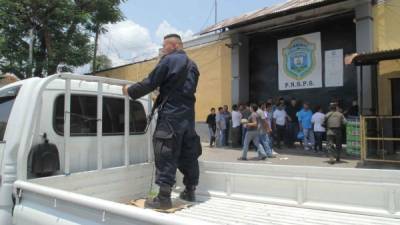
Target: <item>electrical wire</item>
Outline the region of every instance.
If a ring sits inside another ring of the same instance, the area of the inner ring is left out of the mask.
[[[215,5],[213,2],[212,5],[211,9],[207,18],[203,24],[200,28],[200,30],[203,30],[209,21],[213,12],[215,9]]]

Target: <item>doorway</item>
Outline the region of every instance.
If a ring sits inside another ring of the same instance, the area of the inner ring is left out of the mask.
[[[391,79],[392,100],[392,115],[395,116],[399,116],[400,114],[400,78],[394,78],[396,79]]]
[[[392,115],[395,116],[400,116],[400,78],[394,78],[396,79],[391,79],[391,83],[392,101]],[[400,138],[400,119],[394,119],[393,122],[393,129],[394,137],[398,138],[399,136]],[[400,148],[400,143],[399,141],[395,141],[397,142],[394,142],[394,149],[399,150]]]

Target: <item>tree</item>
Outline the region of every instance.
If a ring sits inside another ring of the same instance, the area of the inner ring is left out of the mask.
[[[112,67],[112,63],[110,59],[105,55],[101,55],[96,57],[96,65],[94,69],[92,64],[92,66],[91,70],[93,71],[97,71],[107,69]]]
[[[93,59],[92,64],[92,72],[94,75],[97,69],[96,64],[96,58],[98,46],[98,39],[100,34],[108,31],[104,27],[105,24],[110,23],[114,23],[122,20],[123,18],[122,14],[118,6],[122,2],[119,0],[97,0],[95,5],[96,9],[92,16],[92,29],[95,34],[94,47]]]
[[[0,0],[0,70],[3,72],[12,72],[21,77],[34,75],[35,76],[41,76],[44,74],[52,74],[56,72],[59,65],[63,65],[65,70],[71,70],[71,67],[77,67],[88,63],[91,61],[94,48],[91,38],[94,32],[93,28],[99,19],[97,18],[105,18],[99,22],[103,24],[117,21],[114,17],[104,16],[110,14],[119,14],[118,20],[122,20],[122,13],[117,6],[123,1],[109,0],[21,0],[16,1],[8,0]],[[29,43],[33,38],[33,55],[32,64],[29,63]],[[109,8],[101,7],[97,4],[104,5],[108,5]]]

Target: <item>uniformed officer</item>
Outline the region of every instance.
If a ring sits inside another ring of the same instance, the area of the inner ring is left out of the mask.
[[[201,148],[199,136],[195,133],[195,113],[194,109],[195,101],[195,94],[199,76],[199,72],[196,64],[190,60],[184,51],[182,41],[179,35],[175,34],[171,34],[164,37],[163,48],[163,56],[158,64],[150,74],[142,81],[129,86],[124,86],[123,91],[125,95],[129,95],[132,99],[137,99],[151,92],[159,87],[160,97],[158,108],[158,116],[156,128],[153,137],[153,143],[155,159],[156,173],[156,179],[155,183],[160,186],[159,193],[156,198],[146,201],[146,207],[161,209],[167,209],[172,207],[171,200],[171,191],[172,187],[175,183],[175,177],[177,168],[181,171],[184,176],[183,182],[185,186],[185,190],[180,194],[180,198],[189,201],[195,201],[195,189],[198,184],[199,176],[199,171],[198,158],[201,154]]]

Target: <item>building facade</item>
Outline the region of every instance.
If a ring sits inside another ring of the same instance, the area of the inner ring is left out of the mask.
[[[343,108],[348,108],[353,100],[363,98],[363,114],[391,113],[393,103],[386,100],[393,97],[393,78],[398,76],[399,66],[398,61],[379,64],[379,76],[376,76],[376,68],[365,66],[362,72],[353,65],[344,65],[344,56],[356,52],[362,53],[394,48],[399,48],[399,2],[395,0],[292,0],[280,5],[274,6],[223,21],[203,31],[200,37],[184,43],[185,49],[190,57],[198,64],[201,74],[197,92],[196,121],[204,121],[211,107],[252,102],[259,103],[273,97],[294,98],[309,102],[313,105],[320,105],[326,108],[331,101],[339,101]],[[138,81],[145,78],[158,61],[154,59],[98,72],[97,75]],[[364,81],[360,82],[361,73]]]
[[[400,49],[400,2],[395,0],[378,1],[373,10],[374,26],[374,51],[383,51],[395,49]],[[400,60],[391,60],[389,61],[383,61],[378,64],[377,72],[378,74],[379,114],[382,115],[400,115]]]
[[[185,50],[190,58],[198,64],[199,68],[200,76],[196,94],[196,121],[205,121],[210,108],[225,104],[230,105],[231,99],[231,84],[230,80],[231,72],[231,50],[225,46],[230,43],[229,39],[222,39],[215,40],[211,39],[205,43],[185,48]],[[156,65],[159,59],[155,58],[150,60],[126,65],[101,71],[97,72],[95,75],[135,81],[140,81],[146,77]]]

